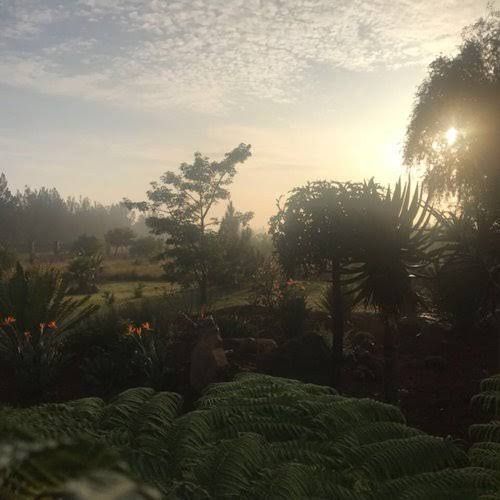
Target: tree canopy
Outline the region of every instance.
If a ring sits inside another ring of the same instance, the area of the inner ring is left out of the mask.
[[[431,63],[428,75],[418,90],[413,111],[408,128],[404,154],[406,163],[413,166],[422,165],[425,170],[425,181],[429,189],[439,195],[448,194],[456,195],[462,204],[473,203],[498,213],[500,184],[500,170],[498,162],[500,157],[500,74],[500,12],[491,11],[486,18],[482,18],[464,31],[462,43],[456,56],[452,57],[440,56]]]
[[[131,209],[137,209],[148,214],[147,223],[153,233],[166,235],[166,259],[165,270],[168,277],[175,281],[188,284],[195,283],[199,286],[201,304],[206,303],[208,282],[212,256],[214,256],[214,229],[220,222],[212,215],[212,209],[218,202],[229,198],[230,193],[228,188],[237,173],[236,166],[251,156],[250,145],[241,144],[225,155],[221,161],[212,161],[197,151],[192,164],[182,163],[179,168],[179,173],[168,171],[161,176],[160,181],[151,183],[151,188],[147,193],[148,201],[135,203],[125,199],[125,204]]]

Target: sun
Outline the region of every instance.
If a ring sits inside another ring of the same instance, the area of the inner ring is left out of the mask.
[[[446,131],[445,136],[446,140],[448,144],[448,146],[452,146],[456,141],[458,136],[458,132],[456,128],[455,127],[451,127]]]

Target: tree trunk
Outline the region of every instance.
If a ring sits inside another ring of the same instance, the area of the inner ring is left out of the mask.
[[[397,365],[396,323],[393,317],[384,314],[384,333],[383,342],[384,358],[383,369],[384,397],[385,401],[391,403],[396,403],[398,400]]]
[[[200,307],[200,311],[204,310],[208,300],[208,287],[207,280],[206,276],[203,276],[200,281],[199,284],[199,293]]]
[[[344,329],[344,309],[340,277],[341,279],[340,264],[337,260],[332,260],[332,298],[333,306],[331,322],[332,336],[332,361],[331,386],[340,391],[342,380],[343,351]]]

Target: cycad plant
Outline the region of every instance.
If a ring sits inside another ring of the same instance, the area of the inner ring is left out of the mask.
[[[437,239],[437,247],[434,253],[436,257],[434,293],[437,305],[442,313],[453,322],[459,332],[466,335],[475,323],[495,313],[498,300],[500,296],[500,223],[478,209],[469,207],[458,213],[445,213],[434,211],[435,216],[440,223],[440,228]]]
[[[395,401],[397,397],[396,372],[397,350],[397,320],[403,311],[415,308],[417,298],[412,284],[413,278],[420,274],[428,264],[428,251],[433,243],[433,233],[430,221],[431,213],[428,200],[418,185],[413,189],[409,180],[403,185],[400,179],[393,192],[389,189],[384,193],[371,181],[364,185],[363,195],[356,199],[351,206],[351,218],[355,232],[353,237],[349,264],[344,271],[347,277],[343,282],[349,287],[354,303],[362,303],[379,311],[385,327],[383,344],[384,354],[384,389],[386,401]]]

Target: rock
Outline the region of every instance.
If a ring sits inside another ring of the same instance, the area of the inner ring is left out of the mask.
[[[218,376],[228,365],[227,358],[223,346],[222,339],[218,331],[214,329],[201,332],[200,337],[193,349],[191,355],[190,378],[190,385],[199,392],[212,382],[216,381]]]

